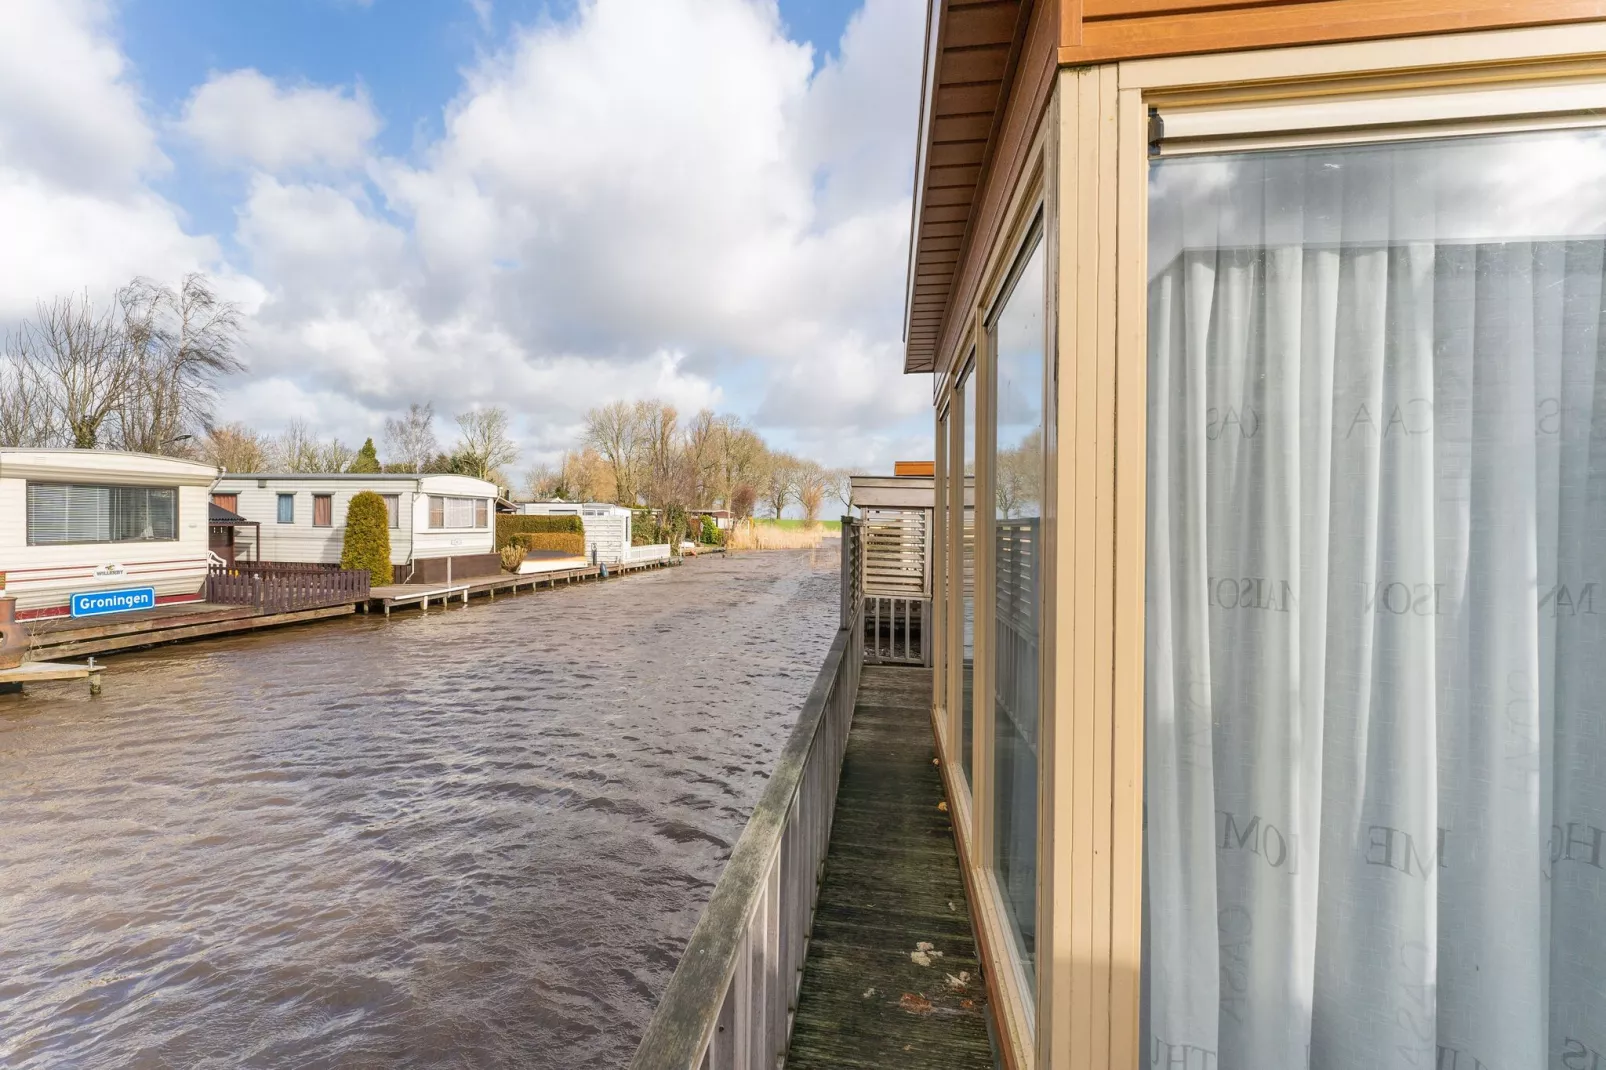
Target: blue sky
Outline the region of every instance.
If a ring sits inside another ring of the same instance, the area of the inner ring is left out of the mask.
[[[170,280],[188,269],[209,272],[246,311],[249,373],[223,391],[220,416],[272,431],[294,416],[349,442],[377,432],[387,414],[427,399],[443,414],[498,403],[512,412],[527,464],[551,459],[574,443],[583,410],[602,401],[656,395],[688,412],[704,405],[745,417],[777,444],[833,463],[873,468],[929,452],[928,383],[901,377],[901,310],[924,0],[680,0],[81,0],[8,0],[0,6],[0,159],[0,213],[27,223],[10,234],[14,269],[0,265],[0,319],[13,320],[50,293],[111,287],[137,273]]]

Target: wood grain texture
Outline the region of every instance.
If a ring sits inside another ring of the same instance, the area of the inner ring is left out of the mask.
[[[1241,0],[1060,0],[1062,16],[1058,62],[1076,65],[1126,59],[1567,23],[1606,18],[1606,0],[1278,0],[1257,3]]]
[[[932,673],[929,669],[865,666],[838,789],[836,811],[786,1066],[791,1070],[870,1067],[919,1067],[988,1070],[994,1065],[986,1024],[987,999],[948,813],[938,808],[944,797],[930,720]],[[941,954],[922,965],[912,957],[923,941]],[[963,976],[963,988],[947,980]]]

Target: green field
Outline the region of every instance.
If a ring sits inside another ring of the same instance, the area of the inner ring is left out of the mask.
[[[776,527],[785,530],[803,530],[808,523],[800,519],[783,519],[779,520],[762,518],[757,518],[756,523],[763,526]],[[839,520],[822,520],[817,523],[826,530],[840,534],[841,524]]]

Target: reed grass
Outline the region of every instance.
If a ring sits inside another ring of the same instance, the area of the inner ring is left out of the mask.
[[[726,546],[731,551],[806,549],[818,548],[826,533],[824,525],[817,525],[811,528],[782,527],[770,524],[744,521],[737,523],[728,533]]]

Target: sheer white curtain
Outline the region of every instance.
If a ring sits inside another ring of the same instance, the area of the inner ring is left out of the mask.
[[[1205,1070],[1606,1068],[1606,506],[1606,346],[1602,346],[1606,139],[1591,131],[1163,161],[1151,177],[1145,1028],[1147,1065]]]

